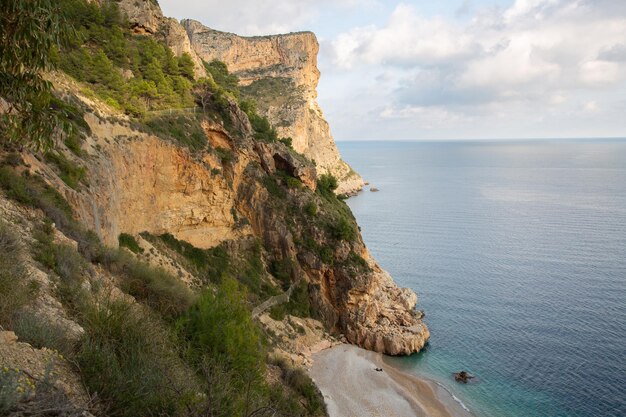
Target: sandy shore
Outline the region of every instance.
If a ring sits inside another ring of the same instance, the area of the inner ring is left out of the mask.
[[[310,374],[324,395],[330,417],[417,417],[473,417],[473,415],[463,408],[448,391],[432,381],[406,374],[384,363],[382,355],[350,345],[341,345],[316,353],[313,357],[313,364]],[[383,368],[381,373],[374,368]]]

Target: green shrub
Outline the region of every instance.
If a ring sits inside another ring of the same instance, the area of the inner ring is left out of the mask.
[[[271,196],[279,199],[283,199],[287,196],[285,191],[281,188],[277,181],[275,177],[270,175],[268,175],[263,178],[263,184]]]
[[[331,266],[334,262],[334,251],[330,248],[326,246],[320,248],[319,254],[322,261],[323,262]]]
[[[128,293],[158,312],[166,319],[175,318],[184,312],[193,302],[193,295],[190,289],[181,281],[166,271],[160,268],[156,268],[138,260],[126,251],[107,249],[101,261],[106,268],[122,277],[120,284],[121,289]]]
[[[208,381],[210,398],[208,404],[211,410],[210,416],[218,409],[220,416],[244,415],[244,411],[249,407],[251,402],[258,403],[262,400],[265,383],[263,378],[265,359],[265,354],[261,341],[259,330],[252,320],[251,315],[245,306],[245,294],[234,279],[225,279],[216,291],[207,290],[185,316],[180,319],[178,325],[180,338],[187,341],[186,357],[200,369],[203,375]],[[218,389],[212,385],[217,382]]]
[[[267,118],[258,114],[256,104],[253,100],[242,100],[240,104],[241,109],[246,113],[254,131],[254,138],[261,141],[268,142],[274,142],[278,141],[277,132],[271,125]]]
[[[367,273],[371,271],[370,267],[366,260],[356,253],[352,251],[349,255],[347,259],[344,263],[349,269],[350,274],[354,277],[358,275],[358,274]]]
[[[309,215],[310,216],[315,216],[317,213],[318,209],[316,204],[314,203],[316,202],[311,202],[307,204],[306,204],[304,208],[305,213]]]
[[[244,375],[261,376],[262,369],[258,367],[263,361],[263,351],[259,332],[257,327],[252,320],[251,314],[245,306],[245,293],[236,280],[227,277],[216,291],[210,290],[205,291],[199,299],[179,321],[178,326],[181,336],[190,343],[191,359],[201,364],[202,356],[207,355],[213,358],[220,358],[232,369],[239,371]]]
[[[0,221],[0,325],[9,328],[13,327],[16,312],[27,303],[36,297],[36,288],[29,284],[27,272],[21,261],[21,246],[17,237],[12,233],[4,222]]]
[[[44,348],[53,349],[68,356],[72,354],[76,347],[74,341],[67,338],[67,329],[62,327],[57,324],[44,319],[40,317],[32,312],[26,311],[18,314],[16,318],[13,330],[14,330],[20,341],[28,343],[36,348]]]
[[[287,176],[286,179],[286,183],[288,188],[291,189],[302,189],[303,185],[301,181],[297,178],[289,176]]]
[[[75,190],[79,184],[84,178],[86,173],[85,167],[78,166],[68,160],[62,153],[51,151],[45,154],[45,160],[56,166],[59,172],[59,177],[69,186]]]
[[[229,93],[235,98],[239,98],[239,79],[235,75],[230,73],[225,63],[218,60],[214,60],[209,63],[204,63],[205,68],[217,85]]]
[[[136,239],[132,235],[125,233],[121,233],[118,238],[118,242],[120,247],[124,247],[128,248],[132,252],[137,254],[145,252],[144,250],[139,244]]]
[[[217,147],[219,148],[214,149],[217,155],[220,159],[222,163],[223,164],[227,164],[233,161],[234,159],[234,155],[232,151],[227,149],[221,148]]]
[[[284,258],[284,259],[272,261],[270,265],[270,273],[282,283],[284,291],[288,288],[291,282],[294,269],[294,261],[289,258]]]
[[[337,179],[330,174],[325,174],[320,176],[318,180],[318,185],[317,189],[323,196],[328,196],[334,193],[338,186]]]
[[[282,321],[287,314],[299,317],[311,317],[310,302],[309,298],[308,285],[306,282],[302,282],[295,286],[288,302],[274,306],[270,310],[270,316],[275,320]]]
[[[187,405],[193,402],[199,389],[193,375],[193,371],[187,368],[178,355],[177,343],[171,331],[150,314],[121,301],[109,301],[88,309],[85,313],[84,322],[85,334],[76,358],[83,380],[92,395],[97,395],[108,415],[125,417],[167,415],[183,415]]]
[[[334,223],[330,225],[330,232],[333,238],[340,240],[344,240],[350,242],[354,241],[356,238],[356,232],[354,222],[342,217],[340,218]]]
[[[8,166],[0,166],[0,185],[6,192],[8,197],[26,205],[40,209],[57,224],[58,227],[70,228],[70,224],[74,222],[72,218],[72,209],[64,198],[54,189],[45,183],[41,177],[29,175],[25,172],[23,175],[19,175],[16,170]]]
[[[321,392],[317,388],[315,384],[305,371],[300,368],[293,367],[287,360],[282,357],[272,355],[269,359],[269,363],[279,367],[281,371],[281,378],[285,384],[289,387],[297,394],[303,398],[303,402],[306,409],[306,415],[312,416],[323,415],[327,415],[326,408]]]
[[[283,138],[280,138],[279,141],[288,147],[292,149],[293,149],[293,141],[291,137],[287,137]]]
[[[173,139],[182,145],[194,151],[202,150],[206,148],[208,143],[207,138],[201,126],[201,120],[199,116],[193,115],[168,115],[146,119],[145,124],[151,132],[161,137]]]
[[[0,369],[0,415],[7,416],[53,416],[76,417],[84,416],[88,410],[78,408],[58,386],[53,375],[53,369],[54,361],[47,364],[43,377],[34,379],[23,371],[7,368]]]
[[[224,248],[220,246],[208,249],[203,249],[197,248],[187,242],[176,239],[172,234],[164,234],[159,236],[160,240],[165,243],[168,247],[181,255],[198,271],[200,276],[205,278],[205,281],[213,283],[220,283],[225,273],[229,270],[230,264],[230,257]]]

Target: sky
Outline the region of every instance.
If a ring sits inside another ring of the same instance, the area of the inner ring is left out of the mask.
[[[626,0],[407,0],[403,1],[355,0],[159,0],[165,15],[180,19],[193,18],[212,28],[244,35],[258,35],[310,30],[316,33],[320,46],[318,63],[321,72],[318,100],[337,140],[399,140],[626,137]]]

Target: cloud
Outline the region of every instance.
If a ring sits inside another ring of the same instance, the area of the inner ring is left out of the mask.
[[[507,10],[493,7],[478,9],[467,1],[449,17],[421,15],[417,7],[401,2],[382,25],[356,28],[341,34],[329,42],[327,58],[332,60],[335,70],[355,73],[363,85],[366,74],[361,68],[379,68],[378,76],[384,73],[387,105],[377,115],[383,120],[415,118],[415,125],[430,119],[429,127],[444,124],[461,126],[470,121],[483,124],[486,130],[491,121],[508,119],[521,125],[523,120],[548,126],[550,119],[574,117],[582,111],[599,117],[608,106],[604,101],[615,101],[615,94],[626,96],[626,47],[623,42],[626,31],[626,2],[603,0],[517,0]],[[615,13],[599,10],[598,1]],[[369,81],[369,89],[382,79],[378,78]],[[457,20],[460,13],[464,20]],[[621,129],[625,123],[617,123]]]
[[[400,3],[392,13],[386,25],[382,29],[372,26],[354,29],[347,33],[341,34],[331,43],[335,53],[335,63],[342,68],[349,69],[358,64],[385,64],[408,67],[418,65],[435,65],[466,58],[482,52],[478,43],[452,23],[442,18],[436,17],[427,19],[419,15],[412,6]]]
[[[233,0],[227,4],[216,0],[159,0],[165,13],[180,18],[194,18],[214,28],[246,35],[254,35],[312,29],[322,31],[319,61],[322,76],[319,88],[319,100],[338,138],[433,137],[577,136],[577,134],[622,135],[626,134],[626,119],[623,115],[626,91],[626,0],[515,0],[506,8],[501,0],[461,0],[429,3],[413,0],[277,0],[270,3],[262,0]]]
[[[363,7],[373,4],[377,0],[276,0],[272,1],[262,0],[231,0],[227,2],[219,0],[161,0],[160,4],[165,14],[179,18],[193,18],[214,29],[233,32],[245,36],[249,36],[280,33],[302,30],[311,30],[310,26],[322,13],[325,8],[335,8],[339,10],[348,10],[358,7]]]

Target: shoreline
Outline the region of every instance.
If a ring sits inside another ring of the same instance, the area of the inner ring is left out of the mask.
[[[330,417],[384,416],[405,417],[475,417],[448,389],[436,382],[429,379],[408,374],[386,363],[382,354],[365,350],[352,345],[342,344],[319,352],[313,355],[313,364],[309,372],[315,383],[323,395]],[[377,367],[383,371],[376,371]]]

